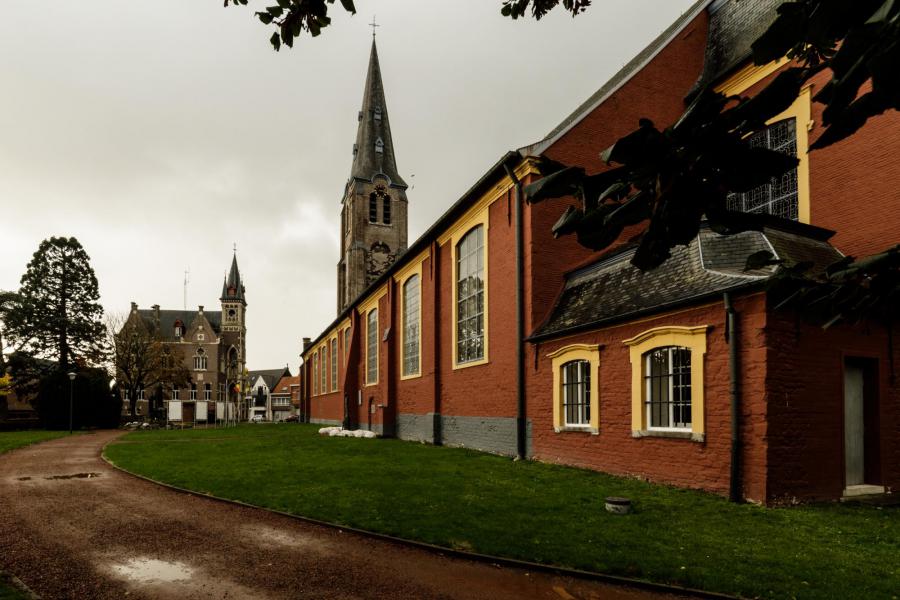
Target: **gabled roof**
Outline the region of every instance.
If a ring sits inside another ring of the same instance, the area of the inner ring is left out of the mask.
[[[165,341],[178,341],[174,333],[175,323],[180,322],[184,327],[186,333],[200,312],[196,310],[158,310],[160,334]],[[203,314],[216,334],[220,334],[222,317],[221,311],[210,311],[204,310]],[[156,326],[157,312],[153,309],[138,309],[138,314],[152,331]]]
[[[252,386],[255,384],[258,378],[262,378],[270,392],[270,394],[282,377],[288,377],[292,376],[288,367],[282,367],[284,368],[253,371],[248,372],[248,380]]]
[[[270,390],[270,393],[276,395],[290,395],[292,385],[299,385],[299,376],[283,376],[277,383],[275,387]]]
[[[608,322],[624,320],[696,302],[729,291],[759,286],[775,273],[776,266],[770,266],[748,272],[744,270],[748,256],[764,249],[789,263],[812,262],[814,271],[820,271],[843,256],[826,241],[834,232],[815,227],[773,219],[772,226],[765,227],[763,231],[753,231],[727,236],[719,235],[704,227],[690,245],[674,247],[671,258],[652,271],[642,271],[629,264],[636,248],[623,250],[567,275],[564,290],[549,318],[530,338],[535,341],[581,330],[593,328]]]
[[[361,110],[359,114],[359,122],[353,161],[351,172],[351,177],[359,180],[372,181],[375,175],[382,174],[389,178],[392,186],[405,188],[408,186],[400,176],[397,168],[376,44],[373,38]]]

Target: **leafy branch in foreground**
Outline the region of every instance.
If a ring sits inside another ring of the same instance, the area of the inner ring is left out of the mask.
[[[294,39],[299,37],[305,30],[313,37],[318,36],[324,28],[331,24],[331,19],[328,15],[329,5],[334,4],[335,0],[277,0],[276,4],[267,7],[263,10],[254,13],[262,24],[274,26],[276,29],[269,41],[277,52],[283,44],[293,48]],[[341,4],[346,11],[352,14],[357,13],[352,0],[340,0]],[[224,6],[235,5],[247,6],[250,0],[224,0]]]
[[[788,55],[794,62],[753,98],[727,97],[706,87],[699,92],[678,121],[660,132],[650,120],[642,119],[638,130],[622,138],[600,155],[604,163],[620,165],[590,177],[581,167],[562,168],[525,189],[530,202],[573,195],[581,200],[581,208],[569,208],[553,228],[554,235],[575,234],[582,245],[600,251],[616,241],[627,226],[647,223],[632,263],[640,269],[652,269],[667,260],[673,247],[693,240],[705,215],[714,231],[725,234],[760,228],[761,218],[727,209],[728,194],[748,191],[795,167],[797,160],[763,148],[751,148],[746,139],[765,129],[767,122],[788,108],[811,77],[830,69],[831,78],[813,100],[825,104],[823,119],[824,132],[810,148],[821,149],[854,134],[870,117],[900,106],[900,4],[895,0],[863,0],[851,3],[834,0],[801,0],[782,4],[772,25],[753,45],[753,60],[760,66]],[[559,3],[547,0],[543,7]]]

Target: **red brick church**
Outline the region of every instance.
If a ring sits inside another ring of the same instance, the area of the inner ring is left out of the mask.
[[[377,54],[373,44],[350,180],[344,196],[337,318],[303,348],[303,420],[371,430],[383,435],[574,465],[745,498],[767,504],[891,492],[900,487],[900,391],[894,373],[900,360],[900,332],[872,324],[834,326],[825,330],[773,305],[765,286],[775,267],[745,270],[747,256],[763,249],[786,261],[809,261],[820,269],[845,255],[870,255],[900,241],[896,199],[900,176],[900,116],[895,111],[873,119],[851,139],[808,154],[807,149],[820,133],[821,107],[810,100],[826,77],[811,81],[788,110],[774,119],[758,142],[799,156],[796,170],[753,191],[729,198],[734,208],[771,216],[764,230],[725,237],[706,229],[659,268],[643,273],[628,262],[635,248],[624,242],[600,254],[579,246],[572,236],[554,239],[550,228],[574,198],[527,204],[520,187],[541,178],[542,158],[599,172],[599,153],[646,118],[665,125],[680,117],[693,90],[710,83],[729,94],[755,95],[788,62],[780,61],[758,68],[749,61],[749,45],[772,21],[778,0],[700,0],[539,142],[504,154],[418,240],[406,245],[406,185],[398,174]]]

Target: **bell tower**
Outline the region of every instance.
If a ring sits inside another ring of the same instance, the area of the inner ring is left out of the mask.
[[[374,34],[361,109],[358,114],[358,128],[350,177],[345,187],[341,215],[341,252],[337,269],[338,281],[337,308],[339,313],[351,303],[407,249],[407,185],[398,173]]]
[[[230,388],[229,395],[230,400],[236,384],[239,390],[244,390],[243,374],[246,366],[246,307],[245,288],[239,271],[235,252],[229,273],[223,284],[220,300],[222,308],[221,329],[225,352],[224,356],[227,384]]]

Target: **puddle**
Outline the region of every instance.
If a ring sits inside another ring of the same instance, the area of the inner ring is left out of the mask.
[[[112,567],[115,572],[129,579],[143,583],[169,583],[189,580],[193,577],[194,569],[188,567],[185,563],[143,558],[135,558],[123,563]]]
[[[90,472],[88,473],[82,473],[63,475],[56,475],[45,477],[45,479],[50,480],[79,479],[86,479],[98,477],[102,474],[94,472]]]

